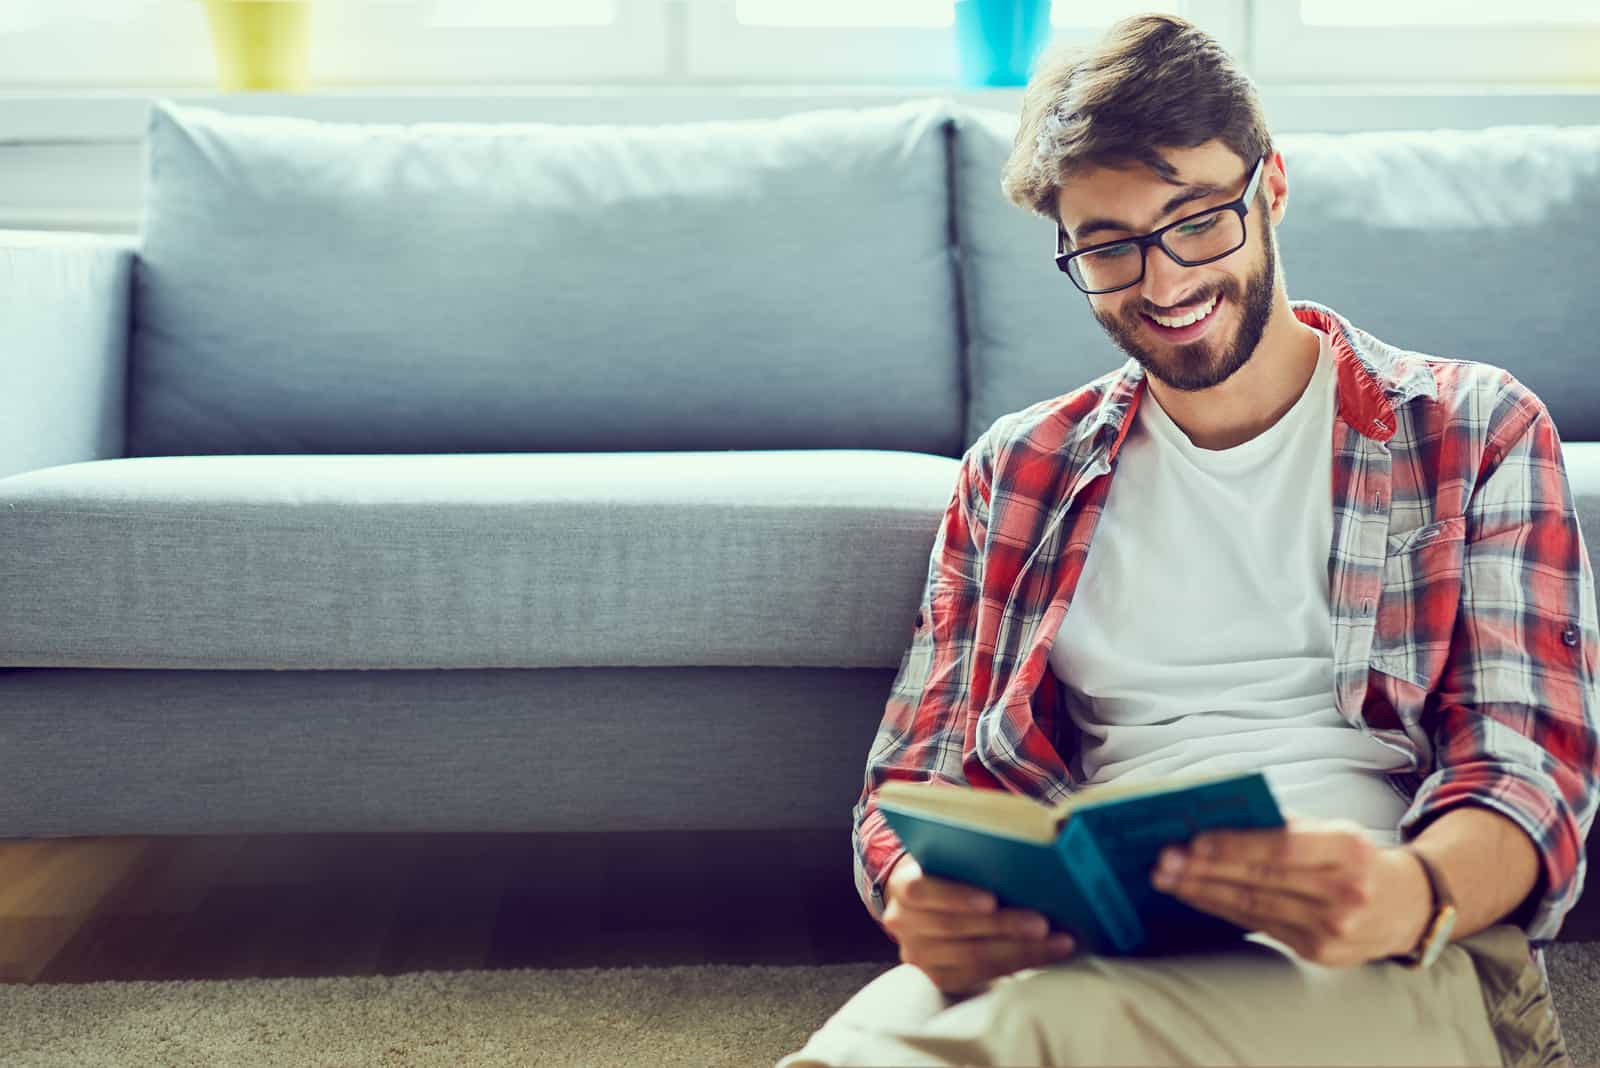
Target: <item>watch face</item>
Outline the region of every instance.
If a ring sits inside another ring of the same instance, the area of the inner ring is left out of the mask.
[[[1450,937],[1456,922],[1456,909],[1452,906],[1445,906],[1440,911],[1430,930],[1420,963],[1424,967],[1431,966],[1450,942]]]

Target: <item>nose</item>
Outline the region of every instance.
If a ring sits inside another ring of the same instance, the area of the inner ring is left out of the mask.
[[[1191,303],[1202,287],[1202,280],[1197,272],[1176,262],[1158,243],[1147,250],[1144,278],[1140,286],[1141,294],[1149,304],[1159,308],[1172,308]]]

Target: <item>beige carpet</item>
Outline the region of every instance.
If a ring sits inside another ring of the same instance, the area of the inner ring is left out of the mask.
[[[57,1066],[318,1066],[467,1066],[536,1065],[545,1068],[611,1068],[615,1066],[762,1068],[795,1048],[856,990],[892,965],[879,962],[820,966],[694,966],[663,968],[425,972],[376,977],[15,985],[0,986],[0,1065],[10,1068]],[[1575,1062],[1596,1064],[1600,943],[1555,945],[1550,960],[1552,983]]]
[[[811,1032],[861,987],[892,964],[862,963],[820,966],[691,966],[660,968],[423,972],[371,977],[13,985],[0,986],[0,1064],[7,1068],[58,1066],[297,1066],[536,1066],[569,1068],[759,1068],[802,1046]]]

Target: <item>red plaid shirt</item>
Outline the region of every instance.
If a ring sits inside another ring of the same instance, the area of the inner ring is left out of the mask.
[[[1328,307],[1293,300],[1296,318],[1331,334],[1338,390],[1333,427],[1333,535],[1329,561],[1335,708],[1351,725],[1410,755],[1414,766],[1391,777],[1412,801],[1398,826],[1405,840],[1451,806],[1477,803],[1504,814],[1527,832],[1540,854],[1541,878],[1527,906],[1510,917],[1539,949],[1555,935],[1584,885],[1584,840],[1600,796],[1596,679],[1600,656],[1594,583],[1554,424],[1543,403],[1506,371],[1490,365],[1399,350],[1356,328]],[[921,605],[868,761],[853,828],[857,888],[874,917],[883,917],[883,876],[905,850],[876,807],[875,791],[885,780],[943,781],[1011,791],[1055,804],[1078,788],[1067,764],[1074,733],[1046,655],[1070,605],[1108,490],[1118,450],[1145,390],[1143,368],[1134,360],[1071,393],[1001,417],[966,451],[936,536]]]

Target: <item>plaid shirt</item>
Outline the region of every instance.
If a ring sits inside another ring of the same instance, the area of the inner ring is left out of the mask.
[[[1537,951],[1553,938],[1583,888],[1585,837],[1600,797],[1596,679],[1600,656],[1594,583],[1555,427],[1543,403],[1508,372],[1490,365],[1399,350],[1365,333],[1326,306],[1292,300],[1297,319],[1331,334],[1338,394],[1333,424],[1333,534],[1329,563],[1335,708],[1351,725],[1409,756],[1413,764],[1390,779],[1411,801],[1397,828],[1407,841],[1444,810],[1465,803],[1488,806],[1524,828],[1540,854],[1540,879],[1527,904],[1505,921],[1520,924]],[[875,918],[883,918],[883,876],[905,850],[876,807],[875,791],[885,780],[940,781],[1011,791],[1054,804],[1078,788],[1067,762],[1072,730],[1047,653],[1069,607],[1111,482],[1116,455],[1145,389],[1143,368],[1134,360],[1075,391],[1000,417],[966,452],[935,539],[921,605],[869,758],[853,829],[856,887]]]

